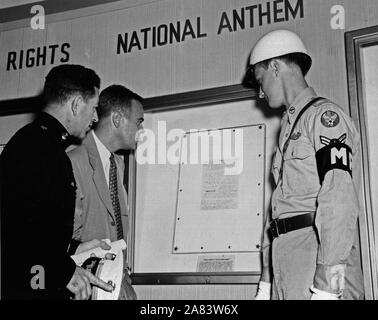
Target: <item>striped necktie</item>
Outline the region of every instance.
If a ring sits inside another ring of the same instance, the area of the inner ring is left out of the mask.
[[[117,183],[117,169],[116,164],[113,153],[111,153],[110,160],[109,181],[109,187],[112,204],[113,207],[116,220],[117,235],[117,239],[124,239],[123,232],[120,205],[119,201]]]

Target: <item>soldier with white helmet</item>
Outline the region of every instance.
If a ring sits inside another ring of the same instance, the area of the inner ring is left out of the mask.
[[[304,44],[297,34],[288,30],[276,30],[265,35],[257,42],[252,51],[246,77],[258,84],[260,98],[265,98],[271,108],[286,107],[281,122],[281,130],[272,165],[272,172],[276,185],[271,199],[272,214],[266,223],[263,247],[263,271],[256,299],[363,299],[364,293],[358,238],[357,222],[360,209],[356,192],[352,179],[352,161],[359,149],[359,135],[351,120],[338,105],[324,98],[318,97],[313,89],[309,86],[304,78],[311,66],[312,60]]]

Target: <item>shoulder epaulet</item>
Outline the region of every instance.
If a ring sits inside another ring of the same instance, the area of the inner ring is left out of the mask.
[[[318,107],[326,103],[332,103],[331,101],[326,98],[322,98],[318,100],[313,103],[314,108],[315,107]]]

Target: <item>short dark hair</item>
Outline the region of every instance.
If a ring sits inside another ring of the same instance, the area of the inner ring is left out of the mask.
[[[275,59],[279,59],[284,61],[288,64],[295,64],[300,67],[301,70],[303,75],[305,76],[310,68],[312,60],[311,59],[308,55],[301,53],[291,53],[285,55],[273,58],[263,61],[258,64],[262,65],[266,70],[271,61]]]
[[[97,112],[99,119],[109,116],[112,112],[116,111],[120,112],[124,115],[128,116],[128,113],[131,106],[131,101],[134,100],[138,101],[141,103],[143,102],[143,98],[138,95],[124,86],[120,85],[113,84],[104,89],[100,94],[98,103]]]
[[[44,98],[46,103],[64,103],[74,94],[79,94],[86,100],[94,96],[95,92],[95,88],[100,89],[100,78],[94,71],[81,65],[67,64],[63,64],[52,68],[47,75],[44,87]]]
[[[312,62],[310,56],[302,53],[291,53],[288,54],[272,58],[262,61],[256,64],[263,67],[264,69],[268,68],[270,62],[275,59],[279,59],[282,60],[288,64],[295,64],[300,67],[300,68],[304,77],[310,69]],[[258,89],[259,85],[255,78],[254,74],[254,70],[255,66],[249,65],[242,81],[242,84],[247,87]]]

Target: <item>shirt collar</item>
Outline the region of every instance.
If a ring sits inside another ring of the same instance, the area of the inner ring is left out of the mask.
[[[73,141],[73,138],[68,132],[64,126],[63,126],[59,120],[58,120],[53,116],[45,112],[41,112],[35,121],[38,126],[43,130],[44,130],[48,131],[51,136],[53,136],[56,141],[62,145],[65,150]]]
[[[98,151],[103,165],[105,168],[105,164],[111,160],[109,160],[111,153],[105,146],[97,136],[94,130],[92,130],[92,132]]]
[[[312,87],[307,87],[301,92],[296,96],[293,102],[287,110],[288,119],[289,123],[292,123],[296,118],[298,114],[308,102],[317,96],[317,95]]]

